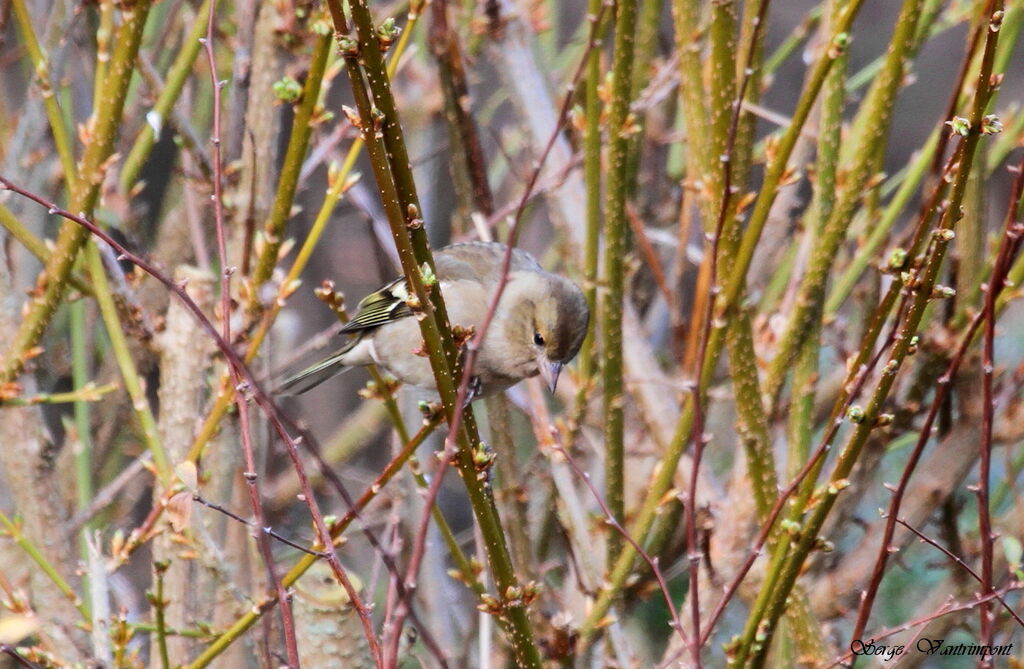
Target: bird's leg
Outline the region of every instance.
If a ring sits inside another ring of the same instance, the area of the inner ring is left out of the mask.
[[[482,396],[483,392],[483,386],[481,378],[478,376],[474,376],[470,379],[463,408],[467,407],[475,400]]]

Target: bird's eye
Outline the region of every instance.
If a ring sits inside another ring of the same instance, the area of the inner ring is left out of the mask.
[[[533,341],[535,345],[540,346],[545,346],[545,339],[540,333],[535,331],[533,337]]]

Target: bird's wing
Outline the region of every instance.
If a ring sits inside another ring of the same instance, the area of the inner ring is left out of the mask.
[[[341,333],[352,333],[372,329],[393,321],[412,315],[412,311],[406,303],[409,295],[409,291],[404,278],[399,278],[368,295],[359,302],[355,316],[342,328]]]
[[[363,332],[414,314],[406,302],[412,292],[403,276],[394,280],[362,299],[358,305],[355,316],[342,328],[341,333]],[[437,275],[442,287],[454,281],[467,280],[481,281],[478,272],[460,256],[449,252],[450,247],[435,254],[435,260]]]
[[[343,346],[340,350],[310,366],[304,368],[297,372],[289,374],[278,383],[273,391],[274,395],[296,396],[304,393],[319,385],[330,378],[352,368],[346,366],[343,361],[344,356],[359,343],[362,338],[357,336]]]

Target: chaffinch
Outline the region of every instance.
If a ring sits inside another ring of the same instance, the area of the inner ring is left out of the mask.
[[[501,391],[524,379],[540,374],[553,391],[562,367],[577,354],[587,331],[590,311],[580,287],[566,278],[545,271],[529,253],[514,248],[507,284],[474,366],[474,397]],[[336,353],[282,381],[281,390],[288,395],[305,392],[347,368],[375,364],[408,385],[436,391],[436,385],[429,359],[417,352],[423,344],[419,326],[407,301],[410,291],[403,276],[365,297],[359,304],[355,315],[340,331],[352,337]],[[470,242],[450,245],[434,253],[438,280],[452,325],[480,327],[498,283],[507,246],[500,243]]]

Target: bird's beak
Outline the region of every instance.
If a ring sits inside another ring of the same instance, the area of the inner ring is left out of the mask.
[[[551,362],[544,360],[539,364],[540,374],[552,393],[555,391],[560,373],[563,366],[562,362]]]

